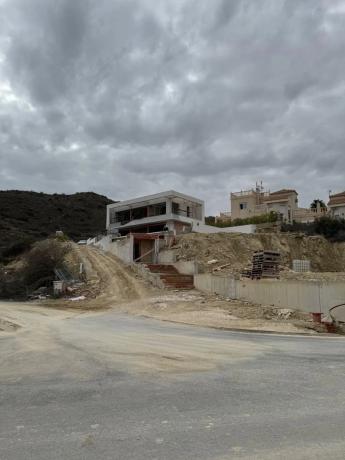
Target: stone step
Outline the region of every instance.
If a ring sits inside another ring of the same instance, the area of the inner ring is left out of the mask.
[[[156,264],[146,264],[147,267],[151,272],[156,273],[167,273],[178,274],[178,272],[176,268],[172,265]]]
[[[161,279],[173,282],[177,281],[181,281],[192,282],[193,284],[193,276],[191,275],[173,274],[161,274],[160,277]]]
[[[180,274],[177,270],[173,265],[157,264],[146,264],[146,267],[153,273],[159,274],[160,278],[163,282],[166,288],[171,289],[194,289],[194,279],[193,275],[186,275]]]

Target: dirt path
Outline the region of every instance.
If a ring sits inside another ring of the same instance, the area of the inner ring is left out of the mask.
[[[153,294],[154,289],[138,278],[129,268],[113,255],[105,253],[93,247],[88,246],[84,247],[80,247],[76,249],[80,258],[84,263],[89,281],[91,282],[91,288],[98,293],[97,297],[86,302],[87,306],[91,308],[107,307],[130,302],[138,300],[145,299]]]

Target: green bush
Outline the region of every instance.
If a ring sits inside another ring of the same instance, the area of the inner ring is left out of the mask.
[[[231,226],[236,226],[252,224],[271,223],[277,222],[278,218],[278,214],[272,211],[268,214],[266,214],[243,219],[234,219],[232,222]]]
[[[329,216],[325,216],[318,219],[313,223],[303,223],[283,224],[281,228],[282,232],[301,232],[307,235],[321,235],[331,241],[336,242],[345,242],[345,219],[335,219]]]
[[[315,232],[322,235],[331,240],[336,241],[345,241],[345,219],[335,219],[330,217],[324,216],[326,217],[322,217],[315,222]]]
[[[206,216],[205,219],[205,224],[207,225],[211,225],[215,226],[216,222],[215,221],[215,216]]]
[[[208,225],[212,225],[220,228],[224,228],[236,226],[247,225],[251,224],[272,223],[277,222],[279,216],[273,210],[268,214],[266,214],[243,219],[236,219],[232,220],[230,219],[226,221],[222,222],[215,222],[215,216],[209,216],[205,218],[205,223]]]

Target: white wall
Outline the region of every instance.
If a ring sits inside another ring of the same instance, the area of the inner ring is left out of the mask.
[[[218,294],[224,297],[229,298],[236,299],[236,280],[231,276],[217,276],[210,274],[196,274],[194,277],[194,286],[201,291],[206,292]]]
[[[128,264],[133,261],[133,238],[134,237],[130,236],[112,241],[110,235],[104,237],[93,245],[100,248],[105,251],[112,253],[124,262]]]
[[[336,217],[345,218],[345,206],[339,206],[332,208],[333,215]]]
[[[255,233],[256,229],[256,225],[251,224],[231,227],[227,227],[223,228],[213,226],[200,223],[201,224],[193,224],[193,228],[192,229],[194,232],[201,233],[243,233],[248,234]]]
[[[174,250],[170,249],[163,249],[158,255],[158,264],[167,264],[172,265],[176,268],[179,273],[187,275],[193,275],[198,273],[198,266],[197,262],[193,260],[189,261],[182,260],[176,261],[176,255]]]
[[[274,211],[275,212],[278,214],[282,214],[284,219],[287,220],[288,220],[288,211],[289,209],[288,204],[270,203],[268,205],[267,203],[268,212]]]
[[[329,308],[345,301],[345,283],[341,281],[330,282],[286,280],[236,280],[231,276],[218,276],[211,274],[194,275],[194,283],[196,288],[202,291],[216,293],[225,297],[245,300],[264,305],[271,305],[281,308],[287,308],[298,309],[307,312],[317,312],[328,313]]]
[[[172,264],[176,262],[176,256],[174,251],[170,249],[164,249],[160,251],[158,255],[158,264]]]
[[[181,260],[174,263],[173,264],[173,265],[177,270],[180,274],[189,275],[193,275],[197,273],[198,273],[198,265],[196,261],[185,261]]]

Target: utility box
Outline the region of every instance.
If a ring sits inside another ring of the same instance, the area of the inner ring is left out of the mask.
[[[53,286],[54,296],[58,296],[62,295],[65,291],[66,287],[64,282],[62,281],[53,281]]]

